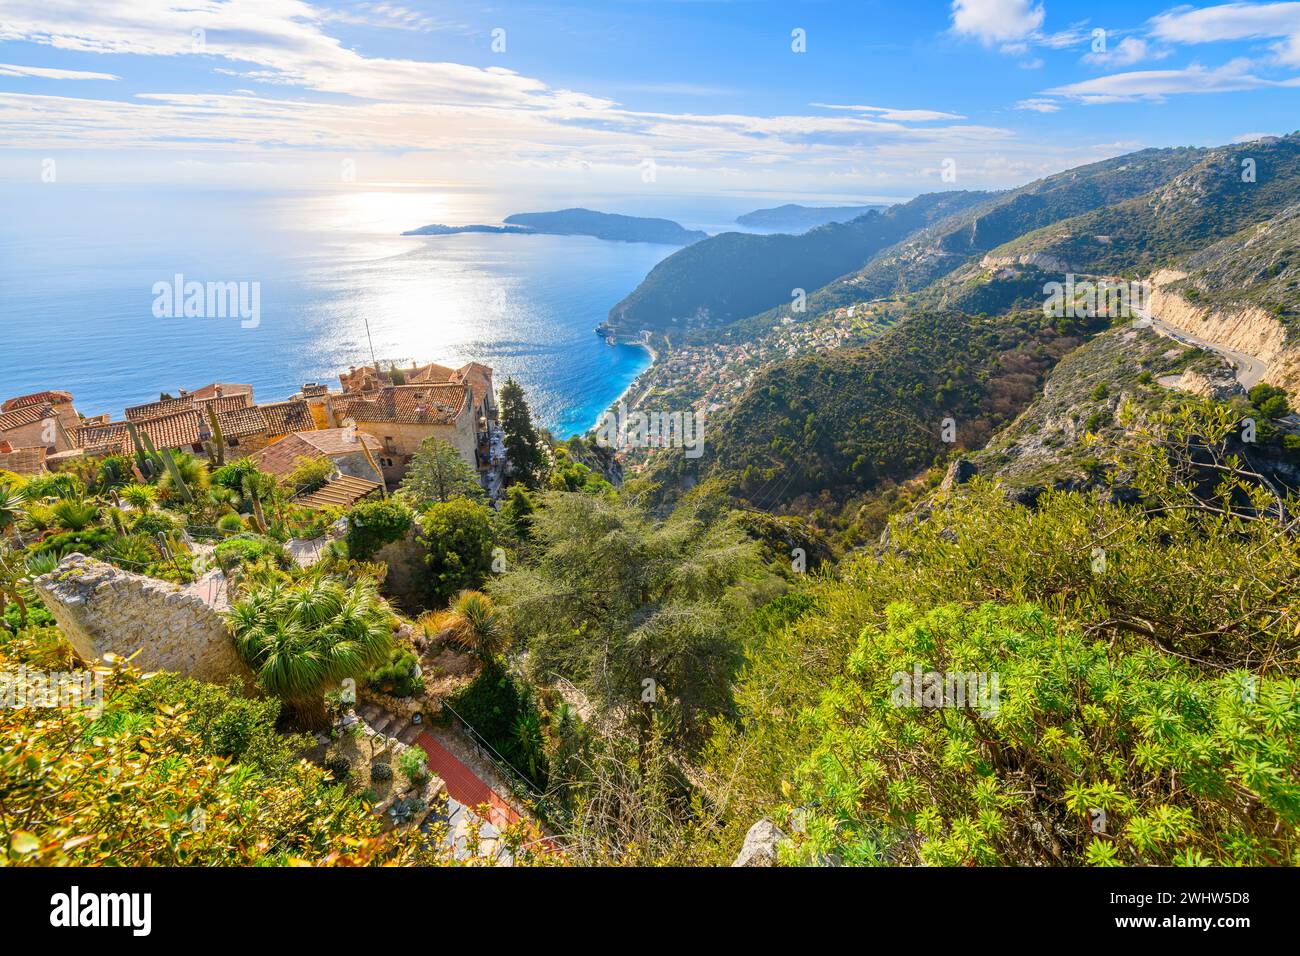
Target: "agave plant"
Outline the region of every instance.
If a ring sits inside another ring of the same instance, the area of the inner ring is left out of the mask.
[[[133,482],[119,489],[118,493],[121,500],[134,509],[140,511],[147,511],[151,509],[157,500],[159,495],[157,488],[151,485]]]
[[[0,483],[0,534],[4,533],[17,524],[18,519],[23,515],[23,508],[27,498],[25,491]]]
[[[345,678],[359,679],[388,657],[391,646],[394,617],[372,582],[364,581],[350,587],[331,578],[300,585],[272,584],[251,593],[228,612],[228,619],[238,650],[264,690],[282,698],[304,727],[319,728],[327,721],[324,694]]]
[[[76,532],[82,531],[96,523],[100,516],[100,507],[92,502],[74,498],[66,498],[56,502],[51,508],[58,527]]]

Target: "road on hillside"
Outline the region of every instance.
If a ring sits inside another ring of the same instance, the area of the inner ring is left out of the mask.
[[[1174,327],[1157,318],[1148,311],[1135,310],[1139,318],[1149,320],[1152,328],[1160,334],[1185,344],[1212,351],[1226,359],[1234,366],[1238,381],[1247,392],[1262,380],[1267,371],[1267,365],[1258,357],[1226,348],[1215,343]]]

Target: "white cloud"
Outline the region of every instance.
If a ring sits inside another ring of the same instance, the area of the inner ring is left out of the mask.
[[[1148,60],[1162,59],[1168,55],[1168,51],[1153,50],[1145,39],[1129,36],[1122,39],[1112,47],[1100,52],[1090,52],[1083,57],[1084,61],[1097,66],[1114,67],[1128,66]]]
[[[1134,71],[1110,75],[1050,89],[1045,93],[1066,97],[1090,104],[1113,102],[1131,102],[1144,99],[1159,100],[1168,95],[1229,92],[1300,85],[1300,79],[1277,81],[1260,78],[1248,72],[1249,63],[1238,60],[1217,69],[1207,69],[1196,65],[1181,70]]]
[[[64,80],[120,80],[118,76],[106,73],[35,67],[0,63],[0,76],[25,77]]]
[[[1150,24],[1152,35],[1166,41],[1185,44],[1198,44],[1221,41],[1277,38],[1273,48],[1279,62],[1292,66],[1300,66],[1300,2],[1279,2],[1275,3],[1230,3],[1198,9],[1180,7],[1153,17]]]
[[[967,118],[960,114],[929,110],[901,109],[864,105],[846,105],[815,102],[808,105],[816,108],[867,113],[879,115],[882,119],[903,122],[923,122],[941,120],[958,120]]]
[[[1029,98],[1019,101],[1016,105],[1015,109],[1044,113],[1050,113],[1059,111],[1060,106],[1057,101],[1045,98]]]
[[[1005,43],[1024,39],[1042,27],[1045,15],[1043,5],[1033,5],[1032,0],[952,0],[952,28],[956,33],[975,38],[986,44]]]

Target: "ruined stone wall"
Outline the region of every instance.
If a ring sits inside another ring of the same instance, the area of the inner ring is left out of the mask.
[[[212,682],[221,682],[238,675],[251,684],[252,675],[238,654],[222,617],[197,594],[170,583],[129,572],[74,552],[65,558],[54,572],[36,579],[35,587],[77,655],[85,662],[100,660],[109,652],[124,659],[134,654],[133,667],[143,672],[168,671]]]

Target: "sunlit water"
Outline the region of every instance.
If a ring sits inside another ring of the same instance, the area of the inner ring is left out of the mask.
[[[370,360],[366,321],[380,362],[437,361],[454,367],[473,359],[494,367],[498,384],[511,375],[524,385],[537,418],[561,438],[585,430],[649,362],[640,348],[605,346],[592,330],[672,247],[571,237],[466,234],[441,237],[401,237],[401,231],[429,223],[496,222],[511,212],[555,208],[544,201],[429,189],[370,189],[268,193],[219,189],[115,189],[58,184],[0,187],[0,315],[0,398],[50,388],[71,390],[82,413],[110,412],[117,418],[125,406],[215,381],[250,382],[261,401],[285,398],[309,381],[337,383],[338,372]],[[242,329],[238,318],[156,318],[153,287],[179,273],[187,280],[260,282],[260,326]]]

